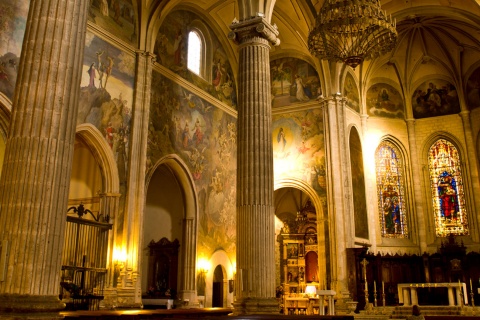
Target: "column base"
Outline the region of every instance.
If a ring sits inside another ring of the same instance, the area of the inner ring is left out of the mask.
[[[246,298],[234,302],[234,309],[233,314],[236,315],[261,314],[280,314],[280,308],[279,303],[276,298]]]
[[[65,304],[59,300],[58,296],[21,295],[17,294],[0,294],[0,319],[64,319],[59,313],[65,308]]]

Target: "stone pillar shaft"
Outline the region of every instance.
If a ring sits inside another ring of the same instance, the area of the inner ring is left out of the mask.
[[[0,190],[0,239],[4,241],[8,252],[5,277],[0,282],[0,313],[11,313],[31,311],[46,312],[51,311],[61,305],[58,301],[61,262],[75,131],[76,118],[84,49],[88,1],[62,0],[31,0],[15,92],[9,136],[7,140]],[[52,300],[52,310],[47,310],[39,304],[39,300]]]
[[[123,225],[124,227],[122,237],[117,239],[116,245],[126,245],[127,259],[121,284],[122,290],[122,298],[118,300],[120,307],[137,307],[141,306],[141,281],[137,281],[140,270],[140,255],[143,252],[139,246],[142,242],[141,235],[144,230],[141,230],[142,216],[136,213],[144,211],[145,187],[146,155],[147,145],[149,112],[151,92],[152,65],[155,60],[154,55],[148,52],[137,52],[137,59],[135,93],[135,99],[133,109],[131,142],[130,155],[129,153],[130,164],[128,174],[128,183],[129,189],[126,198],[126,205]]]
[[[182,268],[180,281],[180,285],[179,289],[180,297],[183,301],[188,300],[190,305],[194,303],[195,293],[195,261],[196,257],[195,236],[195,218],[185,218],[183,225],[183,236],[182,243],[185,249],[184,254],[181,258],[182,260]]]
[[[279,312],[275,298],[275,242],[273,188],[273,156],[271,127],[272,123],[271,104],[271,89],[269,56],[270,48],[269,41],[277,45],[276,32],[263,18],[255,18],[232,26],[233,32],[230,37],[239,41],[239,88],[238,111],[237,174],[237,256],[236,314]]]

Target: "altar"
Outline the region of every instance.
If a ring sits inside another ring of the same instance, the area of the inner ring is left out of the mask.
[[[457,282],[459,283],[399,283],[397,286],[398,291],[399,303],[405,306],[418,305],[418,294],[416,290],[426,288],[447,288],[449,306],[461,306],[462,304],[467,305],[468,303],[468,298],[467,291],[465,283]]]

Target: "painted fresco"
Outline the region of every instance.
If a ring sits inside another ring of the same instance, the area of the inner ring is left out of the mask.
[[[14,91],[17,78],[18,67],[25,29],[29,6],[29,1],[20,0],[0,1],[0,93],[2,93],[11,100],[13,100]]]
[[[470,76],[467,82],[467,91],[466,89],[467,98],[466,96],[468,107],[471,111],[472,110],[477,108],[480,107],[480,68],[477,68]]]
[[[236,119],[208,103],[191,92],[154,71],[152,79],[152,91],[147,152],[147,172],[163,156],[170,154],[177,154],[187,164],[194,179],[199,200],[199,239],[200,251],[211,253],[221,248],[234,258],[235,254],[236,188]]]
[[[321,92],[319,77],[314,67],[302,60],[294,58],[281,58],[271,62],[271,76],[272,106],[277,107],[289,105],[293,103],[305,102],[320,96]]]
[[[126,0],[90,0],[91,4],[89,10],[88,19],[103,29],[109,32],[120,39],[136,47],[138,42],[137,19],[133,3],[136,5],[136,0]]]
[[[346,74],[344,85],[343,95],[346,99],[346,105],[352,109],[359,113],[360,111],[360,105],[359,92],[354,79],[352,75],[349,73]]]
[[[310,185],[317,191],[319,195],[325,195],[326,189],[325,154],[323,124],[323,114],[320,108],[304,111],[288,113],[274,116],[272,125],[274,162],[275,179],[292,178],[296,178],[304,181]]]
[[[423,118],[446,115],[455,114],[460,112],[460,106],[456,88],[449,82],[442,80],[431,80],[423,83],[415,89],[412,99],[413,114],[415,119]]]
[[[369,116],[374,116],[392,118],[404,118],[404,105],[402,97],[396,89],[389,85],[384,83],[379,83],[373,85],[368,89],[366,97],[367,105],[368,106],[367,111]]]
[[[134,57],[123,52],[98,37],[87,31],[86,38],[77,120],[77,125],[84,123],[91,123],[103,134],[114,155],[117,165],[119,175],[121,196],[120,200],[118,226],[120,233],[123,229],[123,214],[129,158],[131,115],[133,96],[135,61]]]
[[[232,107],[236,108],[236,92],[235,83],[232,70],[226,54],[220,43],[212,30],[208,28],[208,23],[204,23],[205,28],[209,29],[209,34],[212,40],[208,44],[213,53],[213,57],[211,75],[207,80],[203,79],[189,71],[187,67],[187,56],[188,32],[192,23],[201,19],[193,13],[186,11],[175,11],[168,15],[165,19],[159,31],[154,51],[157,56],[160,63],[209,94],[226,104]]]
[[[356,237],[367,239],[369,238],[367,209],[366,200],[365,180],[364,171],[362,146],[361,143],[360,138],[356,129],[352,128],[349,139],[350,150],[351,172],[353,194],[354,210],[355,238]]]

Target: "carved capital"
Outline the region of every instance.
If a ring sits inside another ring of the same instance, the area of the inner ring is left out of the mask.
[[[256,17],[251,19],[232,24],[230,27],[232,31],[228,34],[228,38],[234,41],[239,44],[243,44],[255,42],[264,42],[265,40],[270,44],[277,47],[280,43],[280,39],[278,37],[279,33],[276,26],[269,23],[262,17]]]

